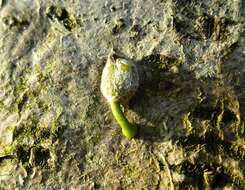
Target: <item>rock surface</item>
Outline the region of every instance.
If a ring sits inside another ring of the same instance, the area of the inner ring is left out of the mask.
[[[245,142],[244,138],[245,106],[245,43],[244,27],[245,5],[243,0],[200,1],[196,0],[77,0],[70,1],[31,0],[0,0],[0,189],[154,189],[170,190],[175,189],[245,189]],[[130,120],[137,124],[140,130],[137,138],[130,141],[122,137],[120,129],[112,116],[108,106],[100,91],[100,78],[108,53],[112,47],[138,63],[145,73],[144,82],[125,113]]]

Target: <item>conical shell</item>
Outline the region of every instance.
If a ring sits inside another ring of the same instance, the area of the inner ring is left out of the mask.
[[[122,103],[127,103],[132,96],[134,95],[138,88],[139,84],[139,76],[138,71],[136,65],[133,61],[115,56],[115,52],[112,51],[108,57],[107,62],[104,68],[102,73],[101,84],[101,91],[104,97],[110,102],[115,101],[119,101]]]

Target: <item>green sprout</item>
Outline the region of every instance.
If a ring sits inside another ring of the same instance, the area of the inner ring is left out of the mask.
[[[110,105],[113,115],[118,123],[122,129],[123,135],[129,139],[133,138],[137,132],[137,127],[129,122],[122,112],[120,105],[126,105],[130,99],[136,92],[139,86],[139,76],[137,68],[135,63],[130,60],[120,56],[112,50],[108,57],[107,62],[103,70],[101,80],[101,91],[104,97],[106,98]]]
[[[122,129],[122,131],[123,135],[129,139],[133,138],[136,134],[137,132],[137,127],[128,121],[126,117],[124,115],[121,109],[120,104],[119,102],[115,101],[114,101],[110,103],[110,105],[113,115],[118,123]]]

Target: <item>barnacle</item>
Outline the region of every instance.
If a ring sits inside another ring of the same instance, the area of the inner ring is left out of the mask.
[[[102,73],[101,84],[101,91],[103,95],[109,103],[113,114],[115,118],[121,127],[122,128],[122,132],[126,137],[130,139],[136,135],[137,131],[136,126],[130,123],[126,118],[121,110],[120,104],[126,105],[130,99],[136,92],[139,85],[139,76],[137,68],[133,61],[124,58],[116,54],[114,50],[112,50],[108,57],[107,62],[104,68]]]

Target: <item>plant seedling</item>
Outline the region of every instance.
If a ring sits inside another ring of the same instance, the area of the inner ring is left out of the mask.
[[[113,115],[118,123],[122,129],[123,135],[129,139],[133,138],[137,132],[137,127],[128,121],[124,115],[121,109],[120,105],[126,105],[130,99],[136,92],[139,86],[139,76],[137,68],[134,62],[128,59],[121,57],[116,54],[114,50],[112,50],[108,57],[107,62],[104,68],[102,73],[101,84],[101,91],[104,97],[106,98],[110,105]]]

